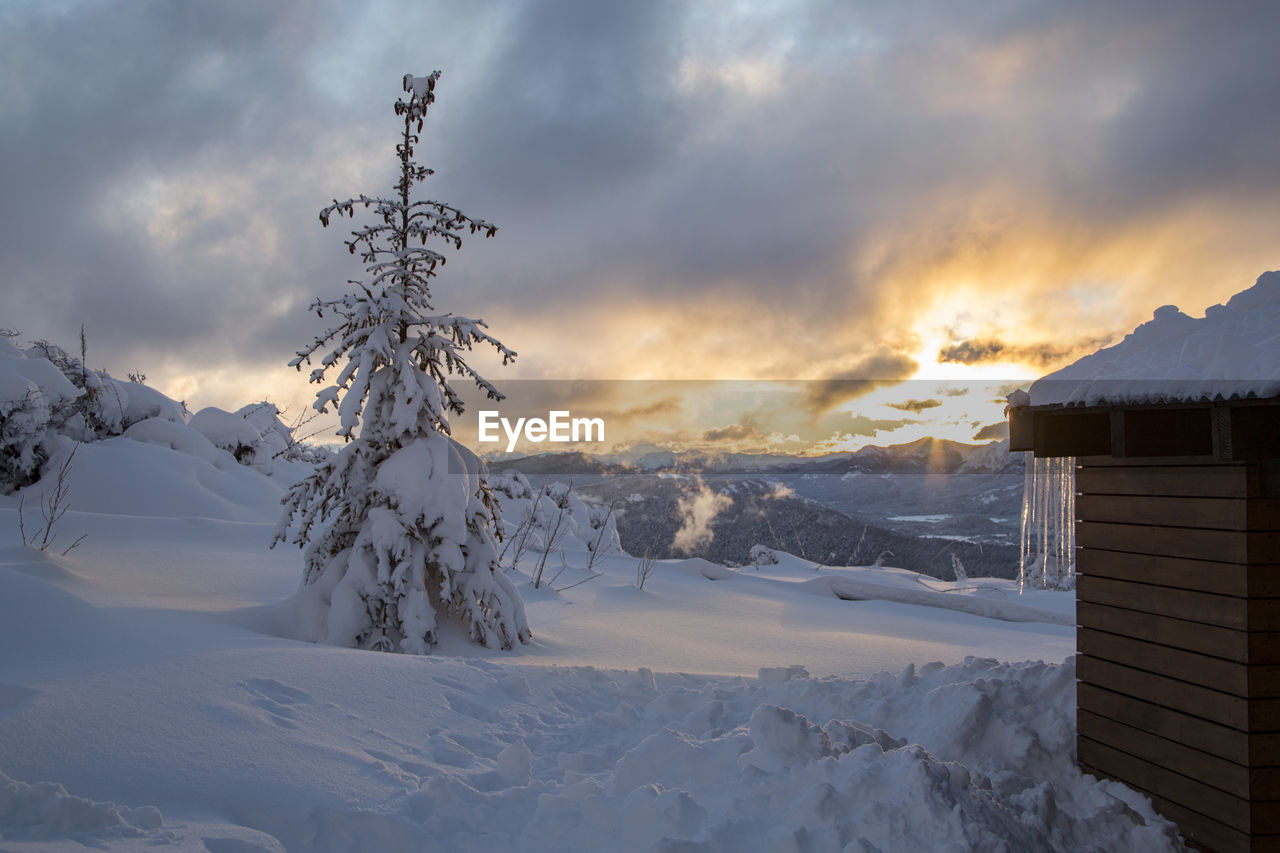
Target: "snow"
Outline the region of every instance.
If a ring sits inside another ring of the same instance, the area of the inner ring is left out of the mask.
[[[264,475],[235,463],[228,453],[214,459],[217,463],[154,443],[144,443],[127,436],[79,445],[69,475],[73,507],[83,513],[262,522],[266,515],[277,513],[283,489]],[[57,453],[50,458],[49,467],[56,469],[75,445],[64,438]],[[29,505],[52,486],[47,477],[26,490]],[[156,422],[143,422],[152,428],[142,433],[153,438]],[[207,453],[209,449],[191,441],[197,453]],[[172,425],[176,432],[187,428]]]
[[[1233,296],[1225,305],[1210,306],[1201,319],[1192,318],[1170,304],[1156,309],[1153,319],[1138,327],[1116,345],[1098,351],[1038,380],[1030,388],[1031,405],[1064,404],[1094,405],[1117,402],[1146,403],[1255,396],[1266,397],[1280,396],[1280,270],[1262,274],[1252,287]]]
[[[123,402],[124,421],[130,425],[149,418],[157,418],[179,424],[185,423],[185,416],[182,404],[143,384],[132,382],[120,382],[112,379]]]
[[[956,584],[893,568],[821,566],[778,551],[775,564],[731,569],[697,559],[660,561],[643,590],[635,588],[635,558],[621,552],[610,519],[572,495],[537,493],[518,474],[494,480],[509,533],[531,517],[534,543],[506,576],[524,596],[533,641],[511,653],[481,648],[455,632],[426,657],[360,651],[297,640],[289,615],[303,561],[293,548],[267,550],[284,487],[183,424],[155,418],[133,425],[126,436],[80,445],[71,470],[71,508],[58,530],[86,540],[66,557],[22,547],[16,538],[17,497],[0,497],[0,627],[0,842],[5,851],[148,850],[207,851],[591,850],[929,850],[1181,849],[1175,830],[1137,792],[1081,774],[1074,764],[1074,600],[1070,594],[982,578]],[[528,583],[535,564],[547,556],[560,578],[535,590]],[[568,534],[544,553],[560,501]],[[411,491],[384,467],[384,487]],[[26,489],[28,511],[47,481]]]
[[[8,348],[0,353],[0,414],[8,414],[13,405],[28,396],[39,397],[47,407],[58,401],[74,399],[81,393],[52,363],[44,359],[27,358],[4,338]]]
[[[195,413],[188,422],[189,427],[205,436],[212,444],[233,454],[250,452],[260,439],[260,433],[243,417],[215,407],[206,407]]]

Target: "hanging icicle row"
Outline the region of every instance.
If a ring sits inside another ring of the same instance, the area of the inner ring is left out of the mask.
[[[1019,586],[1020,593],[1029,582],[1042,588],[1066,589],[1074,587],[1075,563],[1074,523],[1075,517],[1075,461],[1073,457],[1051,458],[1035,458],[1031,451],[1025,454],[1024,490],[1021,519]]]
[[[1032,451],[1025,451],[1024,456],[1024,487],[1020,519],[1020,549],[1019,572],[1018,577],[1020,594],[1024,590],[1027,580],[1027,563],[1031,554],[1032,510],[1032,503],[1034,492],[1034,470],[1035,460]]]

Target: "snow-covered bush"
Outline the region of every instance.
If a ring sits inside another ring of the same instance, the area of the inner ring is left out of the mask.
[[[283,422],[275,405],[265,401],[244,406],[234,413],[215,407],[203,408],[191,417],[188,425],[209,440],[214,446],[231,454],[240,464],[251,467],[269,476],[283,475],[287,482],[293,483],[299,475],[288,476],[289,462],[315,466],[329,455],[324,448],[313,447],[298,441],[294,436],[294,429]]]
[[[186,414],[183,405],[138,382],[115,380],[107,371],[87,368],[83,356],[85,344],[83,328],[81,334],[81,357],[73,356],[62,347],[45,340],[38,340],[24,353],[30,359],[47,361],[56,368],[77,391],[75,398],[58,414],[57,431],[78,441],[90,441],[122,434],[129,426],[149,418],[157,417],[179,423],[183,422]]]
[[[232,454],[240,464],[251,465],[258,459],[258,452],[262,442],[258,431],[242,417],[216,407],[206,407],[196,412],[188,422],[188,426],[203,435],[215,446]]]
[[[492,399],[502,399],[496,388],[471,368],[464,355],[477,343],[493,346],[507,363],[516,354],[483,331],[484,322],[435,311],[430,286],[445,257],[427,245],[429,239],[460,247],[463,233],[493,235],[497,228],[438,201],[411,201],[411,190],[431,173],[411,159],[428,107],[433,101],[438,72],[425,77],[404,76],[405,98],[394,103],[405,124],[397,152],[401,168],[393,199],[362,196],[335,203],[319,212],[325,226],[334,214],[354,217],[355,206],[374,209],[375,222],[352,231],[346,246],[366,263],[367,278],[342,297],[313,304],[317,315],[337,314],[338,322],[297,354],[292,366],[320,358],[309,379],[322,385],[330,369],[343,362],[335,382],[317,393],[316,410],[337,408],[346,445],[290,491],[272,544],[288,539],[304,548],[305,571],[298,599],[302,633],[334,644],[422,654],[438,641],[442,617],[458,620],[473,642],[506,648],[530,638],[520,595],[498,567],[495,537],[501,518],[477,457],[450,438],[449,417],[463,412],[463,402],[448,382],[450,374],[474,381]]]
[[[763,565],[775,565],[779,561],[774,550],[762,544],[757,544],[751,547],[749,554],[750,562],[752,566],[757,568]]]
[[[565,483],[551,483],[541,489],[534,489],[522,473],[513,469],[489,477],[489,486],[501,505],[504,533],[503,563],[511,567],[519,561],[517,555],[527,551],[544,554],[549,550],[587,551],[596,554],[623,553],[614,517],[608,506],[586,503]]]
[[[315,464],[325,457],[328,451],[298,442],[292,428],[280,421],[278,409],[271,403],[255,403],[232,413],[212,407],[196,413],[188,427],[185,405],[137,381],[116,381],[107,372],[84,368],[83,361],[56,344],[40,340],[24,351],[11,343],[12,332],[0,333],[0,494],[35,483],[60,437],[84,444],[119,435],[138,441],[168,446],[221,468],[227,462],[250,466],[286,485],[297,481]]]
[[[281,419],[281,412],[274,404],[264,401],[242,407],[235,413],[249,423],[259,433],[259,444],[255,446],[255,457],[311,464],[317,464],[323,461],[329,454],[326,448],[305,443],[297,438],[298,425],[290,426]]]
[[[57,368],[71,384],[80,390],[61,429],[79,440],[86,441],[122,433],[126,427],[125,418],[127,394],[122,394],[115,381],[104,372],[89,369],[82,358],[76,358],[61,347],[44,340],[38,340],[26,351],[29,358],[47,360]],[[84,346],[84,333],[81,329],[82,351]]]
[[[41,466],[49,457],[49,444],[72,401],[81,393],[52,363],[43,358],[30,358],[10,342],[8,336],[0,336],[0,493],[7,494],[36,480]]]

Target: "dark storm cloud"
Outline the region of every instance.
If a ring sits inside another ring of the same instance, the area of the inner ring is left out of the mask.
[[[475,155],[463,171],[503,184],[485,191],[513,212],[507,235],[518,254],[556,259],[549,267],[519,270],[520,285],[554,305],[592,292],[676,300],[691,287],[811,318],[820,329],[842,316],[867,323],[881,273],[921,253],[943,255],[984,235],[983,219],[960,205],[937,222],[939,194],[961,199],[992,185],[1014,187],[1021,205],[1066,223],[1085,216],[1100,229],[1121,217],[1159,216],[1172,194],[1183,200],[1220,193],[1219,176],[1250,172],[1249,196],[1264,198],[1280,187],[1273,161],[1277,112],[1259,108],[1258,98],[1280,86],[1280,75],[1262,36],[1280,22],[1273,4],[1245,4],[1230,12],[1207,4],[1054,4],[1045,0],[971,9],[935,3],[908,13],[815,3],[780,20],[763,16],[723,25],[737,35],[744,55],[785,35],[796,42],[764,75],[777,89],[756,98],[718,85],[682,89],[680,67],[720,33],[698,33],[685,8],[635,3],[619,8],[559,4],[514,18],[504,35],[504,59],[491,70],[485,104],[455,141]],[[524,210],[531,207],[544,225],[530,229]],[[494,280],[514,289],[518,277],[500,272]],[[1196,127],[1184,144],[1183,122]],[[933,229],[914,241],[923,222]],[[895,229],[883,246],[883,227]]]
[[[633,333],[625,304],[676,317],[718,306],[709,333],[685,337],[692,359],[738,339],[777,334],[759,358],[783,373],[836,377],[809,398],[822,411],[915,368],[903,355],[849,372],[850,353],[900,352],[908,324],[951,284],[911,273],[958,256],[980,266],[1033,242],[1129,240],[1138,252],[1142,228],[1196,230],[1199,222],[1242,235],[1280,214],[1280,112],[1271,107],[1280,79],[1272,41],[1280,26],[1280,3],[1018,1],[998,4],[858,4],[819,2],[723,14],[702,4],[572,2],[311,4],[156,2],[74,4],[55,13],[36,3],[10,6],[0,29],[0,184],[6,216],[0,238],[5,324],[67,343],[83,319],[102,361],[118,370],[143,368],[147,354],[232,371],[280,364],[322,327],[303,306],[361,273],[340,244],[346,228],[320,229],[315,211],[332,197],[383,192],[392,183],[395,86],[403,72],[445,71],[419,153],[440,172],[427,192],[499,224],[497,240],[471,242],[442,278],[443,309],[485,317],[526,364],[615,365],[605,352],[576,352],[566,313],[603,305],[591,321],[617,324],[616,337]],[[942,354],[963,364],[1010,356],[1011,341],[993,336],[954,341]],[[1069,263],[1018,295],[1030,301],[1076,280]],[[1022,348],[1016,355],[1046,363],[1069,348]],[[509,340],[502,324],[520,321],[527,340]],[[1160,262],[1177,269],[1184,239]]]
[[[341,284],[353,269],[336,228],[324,234],[315,212],[332,195],[380,191],[380,186],[343,186],[324,157],[344,149],[333,140],[379,118],[389,127],[397,77],[388,74],[376,105],[336,102],[324,84],[342,60],[329,41],[342,26],[310,3],[156,3],[75,4],[56,12],[37,3],[10,8],[0,38],[0,155],[8,165],[0,178],[7,215],[0,236],[5,312],[25,333],[68,342],[82,321],[88,328],[91,361],[120,371],[162,358],[225,370],[279,363],[318,331],[318,321],[304,312],[309,298]],[[390,134],[383,159],[391,166]]]
[[[122,227],[124,196],[158,174],[189,167],[215,151],[228,129],[243,125],[255,111],[269,109],[268,94],[251,86],[255,79],[286,87],[295,74],[285,58],[269,48],[285,7],[232,3],[218,10],[193,4],[156,3],[123,5],[91,4],[63,16],[31,8],[18,12],[18,26],[7,26],[2,50],[9,89],[0,124],[0,157],[13,167],[5,169],[4,203],[10,211],[0,244],[12,306],[31,313],[23,321],[40,324],[50,312],[61,327],[82,319],[127,335],[145,333],[162,341],[197,335],[217,321],[210,309],[243,285],[243,271],[231,266],[219,278],[220,294],[198,269],[184,269],[181,280],[168,280],[169,270],[146,236]]]
[[[1274,61],[1275,34],[1280,26],[1280,5],[1264,1],[1207,5],[1189,2],[1177,4],[1177,13],[1152,3],[1134,35],[1147,84],[1104,131],[1101,139],[1108,149],[1104,172],[1096,183],[1107,203],[1125,209],[1135,200],[1147,206],[1205,193],[1224,194],[1245,198],[1275,191],[1272,177],[1280,173],[1280,113],[1274,107],[1280,71]]]
[[[522,203],[541,209],[558,206],[579,195],[614,191],[621,181],[653,171],[673,156],[679,140],[675,135],[679,108],[667,86],[666,73],[678,57],[671,27],[679,22],[680,6],[664,1],[613,4],[568,0],[522,4],[495,36],[495,62],[483,73],[467,117],[452,138],[471,156],[464,168],[471,175],[501,187],[505,203]]]

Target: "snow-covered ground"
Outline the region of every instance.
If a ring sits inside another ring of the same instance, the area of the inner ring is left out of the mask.
[[[429,658],[357,651],[290,640],[290,598],[298,587],[301,559],[292,547],[267,551],[284,473],[228,463],[172,424],[80,446],[71,469],[72,511],[59,523],[54,551],[41,553],[18,544],[16,496],[0,498],[0,667],[0,845],[3,851],[168,849],[236,853],[252,851],[581,850],[1176,850],[1176,831],[1131,790],[1081,775],[1075,767],[1072,596],[980,579],[957,585],[894,569],[821,567],[781,554],[776,564],[732,570],[699,560],[663,561],[638,590],[635,559],[613,550],[588,570],[586,515],[543,566],[555,589],[527,585],[542,554],[526,550],[515,578],[525,598],[535,642],[511,654],[482,650],[452,636]],[[30,534],[47,479],[25,491]],[[530,504],[507,498],[507,527],[514,528]],[[82,534],[85,541],[65,557],[55,552]]]

